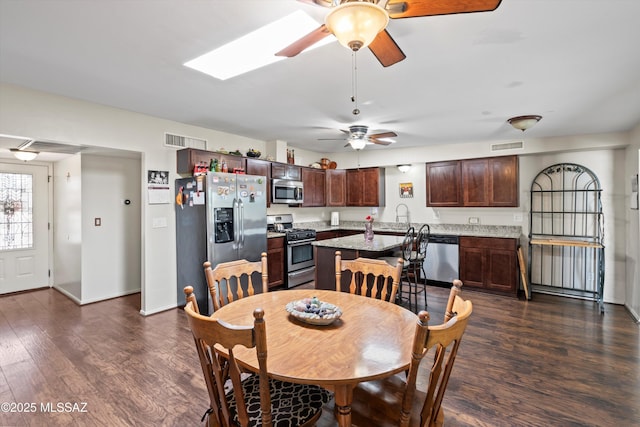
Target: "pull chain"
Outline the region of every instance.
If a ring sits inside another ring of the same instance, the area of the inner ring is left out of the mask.
[[[360,115],[360,110],[358,109],[357,92],[357,63],[356,56],[357,52],[352,50],[352,95],[351,100],[354,104],[354,108],[351,113],[355,116]]]

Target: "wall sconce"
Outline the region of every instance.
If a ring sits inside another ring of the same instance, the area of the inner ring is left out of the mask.
[[[523,116],[519,116],[510,118],[506,121],[510,124],[516,129],[518,129],[524,132],[526,130],[530,128],[539,122],[543,117],[539,115],[525,115]]]
[[[39,153],[39,152],[36,151],[22,150],[15,148],[11,148],[10,150],[17,159],[24,161],[30,161],[35,159]]]
[[[397,165],[397,167],[400,172],[404,173],[408,172],[411,168],[411,165],[409,164],[400,164],[402,165]]]

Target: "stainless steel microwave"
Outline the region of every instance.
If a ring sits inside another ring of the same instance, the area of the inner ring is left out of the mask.
[[[301,181],[297,181],[284,179],[272,179],[272,203],[277,204],[277,203],[286,204],[301,204],[303,201],[303,184]]]

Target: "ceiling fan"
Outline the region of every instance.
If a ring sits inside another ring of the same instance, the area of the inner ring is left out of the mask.
[[[501,0],[459,0],[455,1],[445,0],[297,0],[306,3],[332,8],[325,18],[325,23],[310,33],[278,52],[277,56],[293,57],[324,38],[333,33],[341,44],[354,51],[367,47],[385,68],[405,59],[405,55],[386,29],[389,18],[394,19],[476,12],[493,11],[500,5]]]
[[[376,144],[385,146],[390,145],[393,141],[386,140],[397,136],[396,132],[387,131],[374,134],[368,134],[368,126],[362,125],[351,125],[348,130],[340,130],[348,135],[344,138],[338,139],[328,138],[330,139],[318,139],[321,140],[327,140],[331,141],[342,140],[348,141],[345,147],[351,146],[354,150],[360,150],[364,148],[367,143]]]

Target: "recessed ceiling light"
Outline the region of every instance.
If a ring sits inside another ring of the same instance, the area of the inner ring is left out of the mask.
[[[297,11],[281,19],[271,23],[216,49],[185,63],[184,65],[221,80],[225,80],[262,67],[287,58],[286,57],[276,56],[275,53],[314,30],[319,26],[318,22],[302,11]],[[306,50],[311,50],[336,40],[332,35],[315,44]]]

